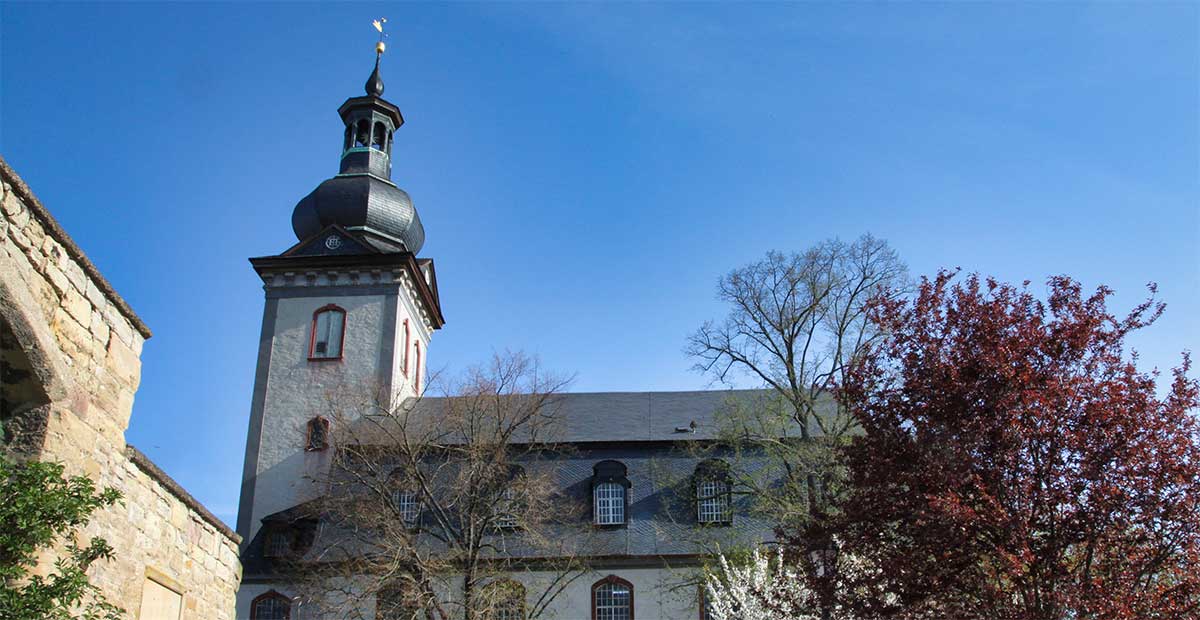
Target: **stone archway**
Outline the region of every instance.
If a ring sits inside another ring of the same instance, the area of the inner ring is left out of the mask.
[[[0,447],[22,454],[36,454],[42,449],[51,403],[66,398],[68,392],[57,343],[41,310],[33,299],[27,286],[19,277],[8,257],[0,255]]]

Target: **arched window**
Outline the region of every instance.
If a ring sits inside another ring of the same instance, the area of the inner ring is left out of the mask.
[[[354,125],[347,125],[344,136],[344,143],[343,150],[349,150],[352,146],[354,134]]]
[[[711,459],[702,462],[697,466],[694,476],[697,521],[702,524],[727,524],[732,522],[731,495],[731,479],[728,464],[718,459]]]
[[[251,604],[250,616],[251,620],[290,620],[290,600],[279,592],[271,591],[254,598]]]
[[[387,134],[387,138],[386,151],[390,158],[392,148],[393,132],[389,131]]]
[[[330,425],[329,421],[322,417],[317,417],[310,420],[307,424],[307,428],[306,451],[322,451],[328,448],[329,444],[329,433]]]
[[[631,583],[618,577],[610,575],[592,586],[592,620],[633,620],[633,587]]]
[[[404,343],[402,365],[403,375],[409,376],[411,350],[412,346],[411,339],[411,330],[408,318],[404,319],[403,323]]]
[[[363,119],[358,121],[356,125],[355,140],[354,147],[366,147],[369,145],[370,137],[370,121]]]
[[[384,151],[386,142],[386,130],[382,122],[376,122],[374,125],[371,147],[380,151]]]
[[[343,341],[345,329],[345,310],[335,305],[327,305],[315,311],[313,316],[310,343],[309,360],[318,360],[341,359],[343,351]]]
[[[526,616],[525,604],[526,592],[525,587],[518,582],[511,580],[501,580],[489,584],[483,588],[480,600],[480,616],[486,620],[525,620]]]
[[[414,361],[414,387],[417,392],[420,392],[422,381],[422,355],[420,343],[419,342],[414,344],[414,352],[415,356]]]
[[[626,467],[618,461],[608,460],[595,464],[592,482],[594,513],[594,524],[599,525],[622,525],[626,523],[627,490],[632,486],[626,476]]]

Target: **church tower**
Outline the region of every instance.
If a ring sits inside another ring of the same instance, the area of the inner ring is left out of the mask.
[[[298,202],[291,218],[298,243],[279,255],[249,259],[263,283],[266,297],[252,402],[237,527],[245,542],[253,539],[262,518],[316,498],[320,490],[316,479],[328,469],[330,434],[370,400],[378,406],[392,407],[422,392],[428,345],[433,332],[444,325],[432,259],[417,257],[424,242],[424,229],[409,195],[391,180],[393,137],[404,121],[398,107],[384,99],[379,67],[383,47],[380,42],[374,69],[365,85],[365,95],[349,98],[337,109],[344,126],[339,171]]]

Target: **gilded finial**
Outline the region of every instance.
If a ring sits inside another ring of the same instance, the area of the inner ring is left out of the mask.
[[[372,22],[373,26],[379,33],[379,40],[376,46],[376,52],[378,56],[385,52],[386,46],[384,40],[386,35],[384,31],[384,25],[387,21],[386,18],[381,18]]]
[[[379,68],[381,57],[385,50],[385,46],[384,39],[386,35],[384,32],[384,25],[387,21],[386,18],[381,18],[372,22],[372,24],[379,33],[379,40],[376,46],[376,53],[377,55],[374,69],[365,85],[366,95],[377,97],[381,97],[384,90],[384,85],[379,73]]]

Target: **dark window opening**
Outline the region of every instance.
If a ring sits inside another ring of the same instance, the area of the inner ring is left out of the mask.
[[[307,423],[307,432],[306,451],[321,451],[326,450],[329,446],[329,431],[330,425],[329,421],[322,417],[318,417],[311,420]]]

